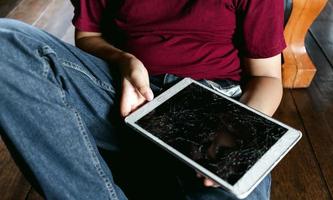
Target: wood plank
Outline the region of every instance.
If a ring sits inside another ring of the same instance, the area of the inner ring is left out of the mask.
[[[32,188],[31,189],[28,194],[26,198],[26,200],[44,200],[43,196],[40,195],[37,191]]]
[[[291,126],[301,130],[303,132],[303,136],[300,142],[296,146],[278,165],[273,171],[272,193],[271,194],[272,200],[289,199],[307,199],[311,200],[315,199],[326,200],[330,199],[330,196],[315,157],[310,144],[305,130],[293,100],[290,90],[285,90],[281,104],[274,117]]]
[[[23,0],[14,10],[7,15],[8,18],[11,18],[20,20],[30,24],[34,24],[35,20],[36,22],[40,16],[44,14],[43,13],[52,1],[55,1],[53,0]]]
[[[4,17],[8,15],[8,13],[14,9],[22,0],[0,0],[0,17]]]
[[[306,39],[306,46],[308,50],[309,54],[309,55],[316,66],[318,66],[318,70],[316,75],[314,79],[315,82],[320,82],[323,84],[330,81],[333,81],[333,75],[332,77],[333,71],[333,64],[329,62],[328,58],[326,57],[323,49],[319,46],[318,42],[314,37],[314,36],[310,31],[310,33]]]
[[[75,30],[74,26],[70,26],[67,30],[65,34],[61,39],[64,41],[73,45],[75,44],[74,38]]]
[[[74,9],[70,1],[62,0],[23,0],[20,5],[15,8],[7,17],[20,20],[33,25],[46,31],[54,35],[59,38],[64,37],[65,41],[74,44],[74,28],[71,22],[74,13]]]
[[[30,184],[29,184],[21,173],[12,159],[5,145],[0,136],[0,181],[0,191],[1,199],[4,200],[24,200],[26,196],[30,189]]]
[[[308,91],[296,90],[298,91],[293,91],[293,95],[297,103],[297,107],[302,116],[303,121],[312,145],[316,156],[318,160],[322,172],[324,175],[325,179],[332,196],[333,192],[333,160],[332,162],[333,154],[333,131],[332,122],[333,124],[332,116],[333,112],[332,101],[327,103],[326,99],[321,100],[317,100],[321,98],[320,92],[318,90],[317,85],[313,85]],[[333,84],[330,85],[333,87]]]
[[[72,27],[71,19],[73,18],[74,10],[74,9],[70,1],[65,0],[53,0],[43,13],[34,24],[34,26],[38,27],[54,35],[59,38],[61,38],[66,34],[68,29]]]
[[[320,92],[318,90],[317,86],[312,86],[310,92],[300,91],[294,91],[293,94],[294,97],[297,102],[297,106],[299,111],[302,115],[302,119],[308,132],[310,140],[322,171],[323,173],[329,189],[332,195],[333,189],[333,163],[331,158],[333,157],[333,137],[332,116],[333,110],[332,106],[328,104],[325,100],[321,101],[315,100],[313,99],[321,98]],[[316,101],[315,103],[312,101]]]
[[[318,43],[324,54],[329,61],[332,66],[333,64],[333,13],[333,0],[329,0],[325,8],[319,16],[315,21],[311,27],[309,31],[311,32],[317,43]]]
[[[318,50],[319,48],[314,40],[310,36],[307,40],[309,52],[310,52],[314,62],[318,67],[318,73],[312,85],[306,90],[297,90],[291,91],[297,105],[298,110],[307,132],[315,154],[332,198],[333,194],[333,160],[332,162],[333,154],[333,118],[332,120],[333,112],[333,69],[332,67],[324,55]]]

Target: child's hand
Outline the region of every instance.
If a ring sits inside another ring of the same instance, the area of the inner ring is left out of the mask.
[[[124,118],[140,106],[146,101],[152,100],[154,96],[149,84],[149,78],[148,73],[142,62],[135,57],[129,54],[127,54],[124,58],[119,64],[119,69],[121,73],[122,77],[122,91],[120,103],[120,113]]]

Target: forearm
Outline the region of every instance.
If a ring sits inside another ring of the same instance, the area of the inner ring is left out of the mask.
[[[257,77],[253,76],[250,80],[246,86],[243,94],[240,100],[243,103],[269,116],[272,116],[280,104],[283,92],[282,84],[281,79],[273,77],[263,77],[261,76]]]
[[[283,90],[282,86],[281,69],[281,55],[277,55],[272,57],[259,59],[244,58],[244,71],[250,78],[245,87],[243,95],[240,100],[240,101],[257,110],[267,115],[272,116],[278,107],[281,101]]]
[[[132,55],[121,50],[113,46],[106,41],[101,36],[97,35],[97,36],[80,37],[76,37],[76,41],[75,39],[76,46],[85,51],[93,55],[103,59],[109,62],[110,63],[116,63],[124,57],[131,57]]]
[[[101,33],[89,32],[84,32],[76,31],[75,38],[76,46],[85,51],[91,54],[101,58],[105,60],[111,64],[111,66],[116,66],[119,70],[120,74],[122,78],[122,86],[120,102],[120,114],[125,117],[140,106],[146,101],[152,100],[154,96],[149,83],[149,76],[148,72],[142,62],[133,55],[125,52],[113,46],[106,41],[102,38]]]

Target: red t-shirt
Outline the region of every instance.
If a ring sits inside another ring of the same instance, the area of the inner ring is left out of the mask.
[[[120,1],[110,0],[72,0],[75,8],[73,23],[78,30],[92,32],[103,32],[115,46],[134,55],[143,62],[150,74],[155,75],[169,73],[182,77],[191,77],[195,79],[227,79],[240,80],[240,57],[245,56],[251,58],[266,58],[279,54],[286,47],[283,35],[283,0],[124,0]]]

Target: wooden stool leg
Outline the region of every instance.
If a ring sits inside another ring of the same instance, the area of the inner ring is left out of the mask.
[[[292,12],[285,29],[284,33],[287,45],[287,48],[283,51],[283,55],[284,63],[282,67],[282,73],[283,83],[284,87],[289,88],[303,88],[309,86],[316,72],[316,69],[314,65],[308,55],[304,45],[305,37],[310,27],[313,22],[318,16],[326,4],[328,0],[293,0],[293,5]]]

